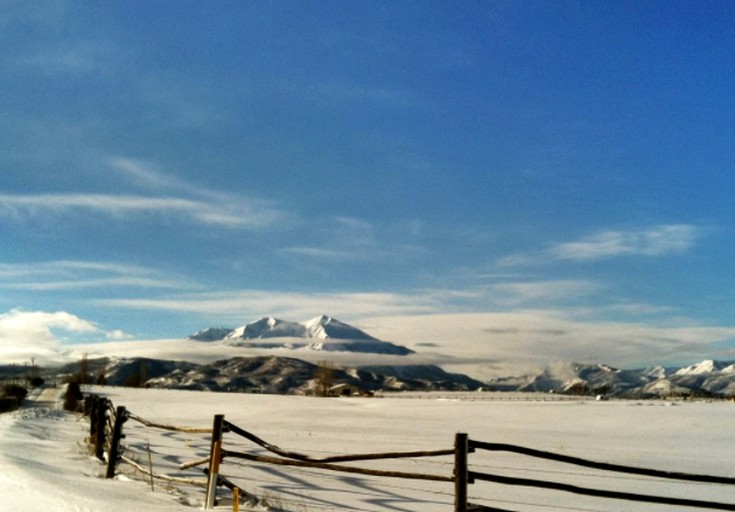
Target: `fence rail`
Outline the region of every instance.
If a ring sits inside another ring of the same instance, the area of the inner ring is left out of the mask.
[[[318,457],[281,448],[226,420],[224,415],[215,415],[211,428],[170,425],[139,417],[121,406],[115,407],[109,399],[93,396],[85,400],[85,410],[90,416],[90,442],[94,447],[96,457],[107,464],[106,478],[113,478],[118,463],[122,461],[149,477],[180,484],[206,487],[205,510],[214,509],[218,487],[224,487],[233,493],[233,510],[237,510],[238,496],[256,505],[259,499],[222,474],[223,463],[228,459],[244,460],[259,464],[302,467],[326,471],[361,474],[375,477],[420,480],[454,484],[454,512],[478,512],[482,511],[511,512],[504,509],[473,504],[468,502],[468,486],[481,482],[513,486],[531,487],[594,497],[636,502],[721,510],[735,510],[735,504],[687,498],[678,498],[592,488],[555,481],[530,479],[477,471],[471,468],[470,455],[480,451],[512,453],[526,457],[579,466],[595,470],[656,478],[668,481],[693,482],[714,485],[735,485],[735,478],[722,476],[681,473],[602,462],[515,445],[474,440],[464,433],[456,433],[453,448],[444,449],[345,454]],[[207,434],[211,435],[209,455],[178,465],[180,470],[207,464],[207,468],[203,470],[207,478],[189,478],[155,473],[149,459],[148,469],[125,454],[126,447],[122,446],[123,426],[130,419],[148,428],[191,434]],[[447,456],[453,456],[453,472],[449,475],[366,468],[342,463]],[[248,441],[273,455],[250,453],[228,435],[227,447],[223,447],[225,434],[231,434]]]
[[[735,503],[723,503],[712,501],[670,497],[615,491],[579,486],[558,482],[505,476],[467,470],[467,483],[473,483],[477,480],[513,486],[523,486],[562,491],[582,495],[628,501],[721,510],[735,510]],[[639,475],[664,479],[714,484],[735,485],[735,478],[707,475],[673,472],[593,461],[586,459],[549,452],[516,445],[500,443],[491,443],[473,440],[468,440],[467,447],[469,452],[479,449],[489,451],[504,451],[531,457],[611,472]]]
[[[454,455],[454,449],[426,451],[387,452],[345,455],[316,458],[295,452],[284,450],[233,424],[225,420],[224,425],[225,431],[234,433],[244,438],[249,440],[267,450],[282,457],[298,461],[328,463],[343,462],[386,459],[393,458],[409,458]]]
[[[527,456],[596,469],[638,475],[685,481],[722,484],[735,485],[735,478],[710,475],[689,474],[677,472],[673,472],[616,464],[596,462],[581,458],[549,452],[511,444],[483,442],[469,439],[469,449],[480,449],[488,451],[501,451],[510,452]]]

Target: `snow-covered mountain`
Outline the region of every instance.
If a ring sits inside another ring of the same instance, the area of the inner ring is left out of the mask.
[[[378,341],[377,339],[358,329],[326,315],[322,315],[303,323],[306,330],[306,337],[311,338],[324,340],[329,339],[338,339],[369,340]]]
[[[212,327],[198,331],[186,338],[198,341],[215,341],[223,339],[232,332],[232,329],[224,327]]]
[[[224,339],[230,340],[241,339],[257,339],[287,337],[304,338],[308,337],[306,328],[303,324],[283,320],[272,317],[263,317],[263,318],[239,327],[225,334]]]
[[[550,392],[587,395],[601,395],[637,398],[648,398],[682,396],[735,396],[735,363],[708,360],[682,368],[666,368],[658,366],[634,370],[623,370],[600,364],[593,365],[574,363],[556,365],[545,368],[537,373],[520,377],[495,379],[490,384],[490,389],[505,390]]]
[[[363,331],[326,315],[322,315],[309,320],[298,323],[270,317],[265,317],[233,329],[219,328],[208,328],[189,336],[191,340],[211,342],[218,341],[230,345],[254,348],[282,348],[333,351],[342,351],[402,355],[414,352],[405,347],[376,339]]]

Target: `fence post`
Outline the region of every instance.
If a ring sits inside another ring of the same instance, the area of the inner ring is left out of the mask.
[[[122,428],[123,424],[127,419],[127,415],[125,406],[118,406],[116,410],[115,420],[113,430],[107,468],[106,478],[113,478],[115,473],[115,469],[119,455],[119,451],[120,441],[122,437]]]
[[[92,395],[89,397],[90,401],[89,409],[90,419],[90,444],[95,444],[95,439],[97,424],[97,403],[99,399],[99,395]]]
[[[221,448],[223,428],[224,419],[224,415],[220,414],[214,416],[208,475],[207,489],[205,506],[205,510],[212,510],[214,506],[221,456]]]
[[[465,433],[456,433],[455,438],[455,465],[454,470],[455,492],[455,503],[454,512],[467,512],[468,482],[468,435]]]
[[[108,400],[104,398],[99,397],[96,404],[97,411],[95,421],[96,425],[95,450],[95,455],[98,460],[104,461],[105,430],[107,408]]]

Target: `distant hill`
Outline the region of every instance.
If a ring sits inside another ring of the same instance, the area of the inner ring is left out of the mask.
[[[601,395],[632,398],[658,398],[696,396],[735,396],[735,362],[725,362],[709,360],[681,368],[666,368],[658,366],[634,370],[624,370],[601,364],[590,364],[570,363],[551,366],[537,373],[519,377],[495,379],[487,384],[490,389],[509,391],[533,391],[593,395]]]
[[[317,365],[294,358],[271,356],[237,357],[204,364],[141,358],[106,358],[90,360],[86,363],[104,375],[107,384],[176,389],[287,394],[315,394],[323,371],[329,371],[331,384],[336,387],[342,386],[350,392],[399,391],[464,391],[479,389],[483,384],[464,375],[448,373],[435,366],[384,367],[382,372],[377,369],[343,368]],[[62,367],[59,372],[65,375],[73,375],[79,371],[79,362]]]

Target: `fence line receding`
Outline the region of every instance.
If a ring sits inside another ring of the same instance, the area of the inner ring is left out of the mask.
[[[465,433],[456,433],[453,447],[443,449],[344,454],[319,457],[284,449],[225,419],[224,414],[215,415],[212,428],[168,425],[140,417],[123,407],[115,407],[109,399],[93,395],[85,400],[85,410],[90,416],[90,443],[98,460],[107,463],[106,478],[113,478],[118,462],[124,462],[151,479],[158,479],[177,484],[205,487],[204,508],[211,511],[217,505],[217,488],[226,488],[234,498],[233,511],[241,499],[257,505],[258,497],[235,482],[239,478],[234,472],[235,465],[224,464],[229,458],[257,464],[300,467],[324,471],[360,474],[377,478],[408,479],[430,481],[440,484],[453,484],[454,512],[494,511],[511,512],[503,509],[469,503],[468,486],[482,482],[508,486],[522,486],[600,498],[637,502],[720,510],[735,510],[735,503],[663,496],[602,489],[554,481],[523,478],[473,470],[471,455],[479,451],[513,453],[521,456],[584,467],[592,470],[650,477],[672,482],[692,482],[701,484],[735,486],[735,478],[711,475],[691,474],[607,463],[510,444],[485,442],[472,439]],[[180,471],[207,464],[202,471],[207,479],[167,475],[155,472],[150,461],[150,443],[148,443],[148,468],[125,453],[129,448],[129,439],[122,443],[124,423],[131,419],[147,428],[180,433],[210,435],[208,455],[178,465]],[[451,457],[452,474],[438,474],[368,468],[348,463],[371,461],[425,458],[430,457]],[[251,442],[272,455],[249,452],[237,439]],[[238,437],[228,437],[225,447],[225,433]],[[499,502],[502,495],[494,492]]]

